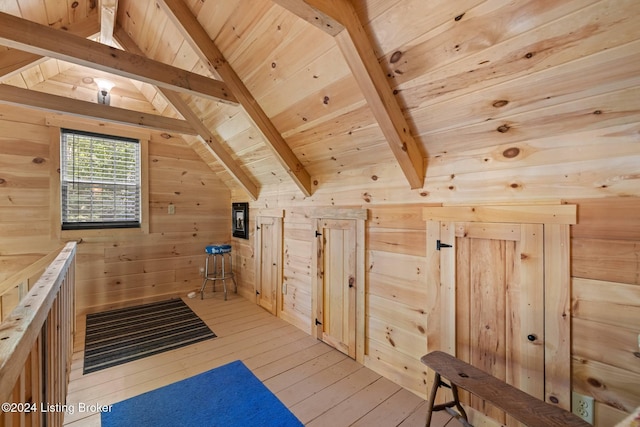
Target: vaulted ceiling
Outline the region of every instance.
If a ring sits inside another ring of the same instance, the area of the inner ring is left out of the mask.
[[[156,0],[4,0],[0,8],[0,103],[15,105],[148,127],[185,140],[230,187],[243,189],[255,200],[265,186],[291,185],[305,196],[312,195],[320,177],[362,170],[381,163],[399,171],[406,187],[420,191],[430,179],[452,175],[455,165],[467,172],[480,171],[491,158],[508,162],[523,156],[524,150],[513,143],[561,134],[560,114],[571,115],[573,124],[589,113],[592,120],[604,120],[605,114],[591,114],[580,101],[623,90],[625,103],[633,97],[628,90],[640,84],[639,6],[636,1],[576,0],[561,1],[450,0]],[[96,104],[97,80],[103,77],[113,82],[110,107]],[[627,113],[622,117],[607,116],[608,125],[638,121]]]

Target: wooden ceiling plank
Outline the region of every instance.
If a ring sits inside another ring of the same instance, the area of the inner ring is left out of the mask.
[[[198,140],[216,159],[254,201],[258,199],[259,191],[256,185],[242,169],[240,166],[224,148],[220,143],[219,137],[208,129],[196,114],[180,96],[178,93],[164,89],[160,89],[161,92],[180,114],[184,117],[187,122],[193,126],[198,134]],[[200,155],[201,151],[190,143],[193,149]]]
[[[67,114],[75,116],[140,127],[159,131],[195,135],[197,131],[186,121],[128,110],[85,101],[75,100],[60,96],[30,90],[4,84],[0,84],[0,104],[28,107],[46,111]]]
[[[34,65],[39,61],[46,59],[43,56],[15,49],[8,49],[0,53],[0,80],[6,79],[25,70],[26,68]],[[69,33],[80,37],[85,38],[95,35],[100,29],[99,21],[93,15],[82,22],[70,24],[66,29]]]
[[[223,82],[192,73],[142,56],[133,54],[58,30],[41,25],[4,13],[0,12],[0,44],[32,53],[86,66],[180,92],[208,98],[215,101],[236,102],[231,92]]]
[[[351,2],[346,0],[274,0],[279,4],[326,32],[332,34],[362,91],[395,157],[412,189],[423,187],[425,175],[425,158],[411,133],[409,125],[378,61],[375,51]],[[318,15],[327,17],[339,24],[325,25],[319,24]],[[336,33],[338,25],[342,26],[343,30]]]
[[[219,142],[219,136],[209,130],[197,115],[181,97],[178,93],[162,88],[158,88],[162,94],[195,130],[198,135],[197,141],[201,144],[186,140],[190,147],[208,164],[212,155],[247,193],[254,201],[258,199],[259,190],[255,184]],[[118,42],[128,51],[142,55],[142,51],[126,33],[122,28],[118,27],[114,35]]]
[[[100,0],[100,42],[103,44],[113,46],[113,34],[115,27],[117,12],[118,0]]]
[[[237,74],[226,60],[221,52],[183,0],[163,0],[158,2],[183,34],[185,38],[214,75],[219,76],[226,84],[257,128],[261,131],[266,143],[297,186],[305,196],[310,196],[312,192],[311,178],[309,174],[293,152],[277,129]]]

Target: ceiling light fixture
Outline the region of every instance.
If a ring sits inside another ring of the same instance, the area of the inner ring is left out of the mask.
[[[115,85],[114,83],[108,80],[104,79],[96,78],[94,80],[98,87],[97,102],[104,105],[110,105],[110,91]]]

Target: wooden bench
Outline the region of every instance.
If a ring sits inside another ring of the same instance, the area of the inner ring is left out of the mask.
[[[506,383],[487,373],[464,362],[444,352],[434,351],[422,357],[420,361],[436,372],[435,379],[429,396],[426,426],[430,425],[432,412],[445,409],[458,419],[464,426],[470,426],[467,416],[458,399],[458,387],[463,389],[490,403],[514,418],[528,426],[535,427],[541,426],[550,427],[587,427],[591,425],[572,413],[536,398]],[[451,387],[454,400],[443,404],[434,405],[437,390],[442,386]],[[450,382],[450,386],[441,381],[442,376]],[[458,413],[449,408],[456,406]]]

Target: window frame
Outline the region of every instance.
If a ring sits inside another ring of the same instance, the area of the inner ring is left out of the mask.
[[[104,123],[96,124],[79,120],[71,120],[58,117],[50,117],[46,119],[50,130],[50,153],[51,163],[50,198],[51,236],[57,239],[82,239],[88,237],[117,237],[130,235],[149,234],[149,191],[148,158],[148,144],[150,137],[150,133],[127,127]],[[140,198],[141,218],[140,227],[124,228],[98,228],[62,229],[61,180],[61,133],[63,128],[83,132],[94,133],[123,138],[138,139],[140,146],[140,181],[141,189]]]

